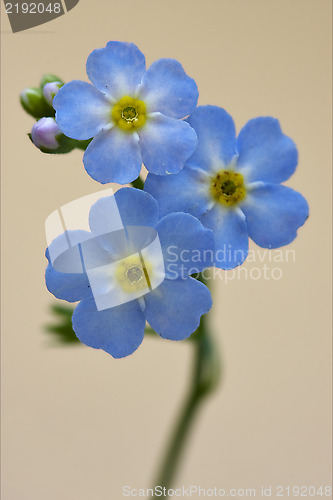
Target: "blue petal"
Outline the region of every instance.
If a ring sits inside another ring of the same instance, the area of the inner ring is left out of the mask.
[[[103,235],[98,238],[99,244],[113,255],[122,258],[127,251],[128,247],[129,239],[128,231],[119,231],[120,228],[131,226],[143,226],[152,228],[158,223],[158,206],[156,200],[149,194],[137,189],[131,188],[122,188],[116,192],[114,196],[102,198],[95,203],[91,208],[89,216],[89,223],[91,230],[94,235]],[[138,245],[141,242],[137,241]]]
[[[195,131],[186,122],[167,117],[159,113],[156,113],[150,116],[143,128],[138,131],[143,162],[146,168],[151,172],[160,175],[164,175],[168,173],[176,173],[183,167],[185,162],[193,152],[197,144],[197,139]]]
[[[115,358],[121,358],[132,354],[139,346],[142,342],[144,334],[145,324],[145,318],[137,300],[126,303],[116,307],[98,311],[93,298],[79,303],[74,312],[72,319],[74,331],[81,342],[93,348],[102,349],[110,354]]]
[[[90,232],[82,230],[68,230],[54,238],[48,247],[45,254],[48,260],[56,271],[63,273],[80,273],[84,272],[84,266],[82,262],[82,253],[79,245],[88,241],[92,236]]]
[[[139,189],[129,188],[122,188],[117,191],[114,196],[110,196],[99,200],[91,207],[89,217],[89,223],[92,233],[97,236],[98,243],[111,254],[115,261],[126,256],[144,248],[152,235],[152,230],[148,229],[154,227],[158,221],[158,208],[157,201],[149,194]],[[133,227],[127,226],[140,226],[136,232]],[[153,231],[153,238],[157,235],[156,231]]]
[[[154,62],[147,71],[142,80],[142,87],[140,87],[139,96],[147,105],[149,112],[159,112],[167,116],[178,119],[189,115],[195,107],[197,103],[199,93],[195,81],[186,74],[182,66],[178,61],[171,59],[161,59]]]
[[[212,303],[211,295],[209,289],[200,282],[192,278],[182,280],[173,280],[165,279],[159,287],[145,296],[146,312],[146,319],[151,326],[161,337],[172,340],[182,340],[188,337],[196,330],[199,325],[201,316],[210,310]]]
[[[91,208],[89,216],[89,224],[93,233],[97,234],[101,234],[120,229],[114,225],[115,215],[115,210],[118,210],[123,226],[143,226],[154,227],[158,221],[158,206],[156,200],[149,194],[139,189],[129,188],[126,187],[119,190],[112,196],[99,199]]]
[[[124,188],[119,190],[115,193],[115,197],[123,224],[126,226],[144,226],[153,227],[157,224],[158,218],[158,206],[157,202],[150,194],[146,193],[141,190],[132,188]]]
[[[136,179],[140,173],[142,162],[137,134],[123,132],[114,126],[110,131],[105,132],[103,131],[98,134],[88,146],[83,157],[83,163],[88,174],[97,181],[103,184],[112,182],[115,183],[126,184]]]
[[[248,231],[244,214],[238,209],[233,209],[228,207],[224,207],[219,204],[213,207],[213,209],[205,213],[200,219],[204,226],[212,230],[215,238],[215,267],[227,270],[232,269],[244,262],[248,254]]]
[[[207,171],[217,171],[229,165],[232,161],[236,153],[236,137],[235,126],[232,118],[224,109],[214,106],[199,106],[193,112],[187,120],[197,133],[198,141],[198,146],[194,153],[188,160],[187,165],[201,168]]]
[[[111,110],[111,105],[104,95],[88,83],[80,81],[73,81],[63,85],[55,97],[52,104],[56,111],[56,120],[59,127],[66,136],[79,140],[91,138],[111,122],[110,114]]]
[[[298,155],[296,146],[292,140],[282,133],[278,120],[270,117],[261,117],[251,120],[246,124],[240,132],[237,141],[237,149],[239,153],[237,168],[246,178],[247,182],[261,181],[272,183],[280,183],[288,179],[294,172],[296,168],[298,160]]]
[[[113,99],[118,100],[125,95],[134,96],[136,87],[141,81],[142,77],[145,72],[145,58],[137,46],[131,43],[112,41],[104,48],[94,50],[88,57],[86,66],[87,74],[92,83],[101,91],[111,96]]]
[[[46,256],[49,262],[46,272],[46,285],[49,291],[58,298],[72,302],[92,297],[92,293],[86,271],[88,269],[107,264],[110,262],[109,256],[100,246],[95,238],[93,238],[91,233],[81,230],[70,230],[60,235],[52,241],[46,251]]]
[[[90,298],[92,294],[88,278],[85,273],[64,273],[55,271],[50,263],[48,264],[45,275],[46,285],[49,292],[53,294],[56,298],[68,301],[69,302],[75,302],[84,299]]]
[[[202,216],[208,209],[211,203],[211,199],[207,187],[207,174],[201,170],[189,168],[185,166],[179,173],[165,176],[157,176],[153,174],[148,174],[144,186],[144,190],[152,194],[158,203],[161,216],[174,212],[185,212],[197,217]]]
[[[188,275],[197,273],[206,268],[211,266],[214,258],[214,238],[213,233],[209,230],[204,228],[200,222],[194,217],[188,214],[182,213],[174,213],[166,216],[160,220],[156,227],[162,248],[166,277],[172,279],[180,278],[185,279]]]
[[[242,209],[245,214],[250,236],[257,245],[266,248],[277,248],[291,243],[297,237],[297,229],[304,224],[309,214],[308,204],[301,194],[285,186],[270,184],[263,184],[256,187],[250,191],[242,204]]]

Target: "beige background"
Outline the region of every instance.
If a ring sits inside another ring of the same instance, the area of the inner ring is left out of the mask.
[[[98,190],[100,186],[84,172],[80,151],[62,157],[42,155],[25,137],[34,121],[19,108],[18,97],[21,88],[38,84],[41,74],[49,70],[67,79],[85,79],[85,60],[90,52],[112,40],[134,41],[145,54],[148,64],[161,57],[177,58],[198,84],[201,104],[215,104],[226,108],[233,115],[238,131],[252,116],[269,115],[279,118],[284,131],[296,141],[300,155],[298,171],[287,184],[303,193],[310,203],[311,217],[289,249],[295,250],[295,259],[277,265],[264,255],[264,262],[247,263],[243,269],[281,266],[283,279],[230,279],[229,283],[216,279],[211,324],[224,361],[224,383],[203,408],[178,478],[178,485],[196,484],[208,488],[259,488],[263,485],[326,485],[330,483],[331,347],[330,343],[331,163],[331,1],[325,0],[103,0],[82,0],[71,12],[47,25],[14,35],[4,14],[2,21],[2,105],[3,303],[2,308],[3,500],[120,500],[123,484],[136,488],[149,487],[172,421],[186,390],[191,361],[191,345],[148,338],[134,355],[117,362],[105,353],[80,346],[66,347],[55,345],[41,326],[50,319],[48,307],[54,300],[44,287],[44,221],[51,212],[64,203]]]

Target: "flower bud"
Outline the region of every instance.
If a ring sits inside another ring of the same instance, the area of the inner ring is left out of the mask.
[[[35,146],[45,152],[57,150],[60,146],[59,142],[58,142],[56,137],[62,134],[55,121],[53,117],[43,117],[35,123],[31,131],[31,139]]]
[[[20,95],[20,100],[21,104],[25,111],[31,115],[35,118],[41,118],[47,116],[54,116],[54,110],[45,100],[41,89],[32,87],[33,88],[28,88],[22,91]]]
[[[47,83],[58,82],[64,83],[60,78],[54,75],[50,74],[46,74],[42,77],[41,81],[40,86],[42,90]]]
[[[43,88],[43,96],[47,103],[52,107],[52,103],[54,96],[58,93],[59,89],[63,86],[63,83],[59,81],[55,82],[50,82],[46,84]]]

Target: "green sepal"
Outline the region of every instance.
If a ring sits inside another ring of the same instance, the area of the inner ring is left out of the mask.
[[[38,149],[44,153],[49,154],[65,154],[70,152],[77,147],[78,140],[72,139],[68,137],[63,134],[58,134],[60,135],[55,136],[55,138],[60,146],[56,149],[50,149],[39,146],[37,146]],[[33,144],[34,144],[32,140],[31,133],[27,134]]]
[[[76,148],[80,149],[85,151],[93,139],[94,138],[89,138],[91,139],[83,140],[79,140],[75,141],[77,142]]]
[[[54,152],[58,154],[62,154],[67,153],[71,151],[77,147],[77,145],[78,141],[74,139],[68,137],[63,134],[61,134],[55,137],[57,141],[59,144],[59,149],[55,150]]]
[[[51,74],[44,74],[42,78],[40,84],[40,88],[43,89],[43,88],[47,83],[58,82],[62,83],[62,86],[64,83],[62,79],[61,80],[58,76]]]

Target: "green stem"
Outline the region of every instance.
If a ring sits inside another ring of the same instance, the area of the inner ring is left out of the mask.
[[[217,385],[219,378],[219,365],[218,361],[217,350],[207,329],[205,316],[203,316],[199,327],[196,332],[192,335],[191,339],[196,352],[192,381],[189,393],[178,419],[160,469],[153,492],[157,486],[165,488],[163,498],[168,498],[167,492],[173,483],[183,451],[198,411],[205,398]]]
[[[135,188],[143,190],[144,185],[144,181],[140,178],[140,175],[137,179],[131,182],[131,185]]]

